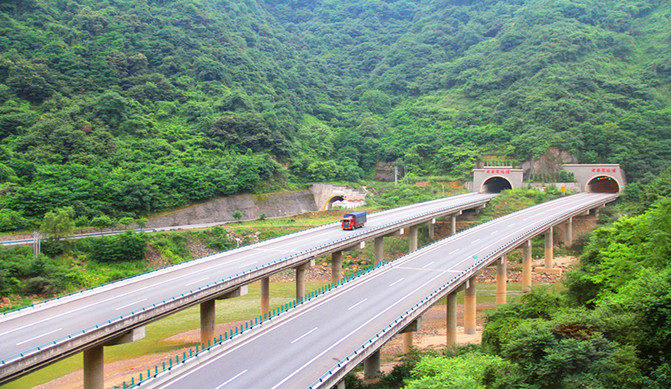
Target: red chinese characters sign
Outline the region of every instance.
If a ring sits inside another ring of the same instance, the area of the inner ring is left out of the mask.
[[[490,170],[486,170],[486,174],[510,174],[510,170],[502,169],[492,169]]]
[[[617,168],[611,168],[613,169],[607,168],[594,168],[593,167],[592,172],[601,173],[616,173]]]

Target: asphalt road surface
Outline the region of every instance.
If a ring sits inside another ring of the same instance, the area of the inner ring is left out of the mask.
[[[363,344],[422,299],[477,261],[526,233],[590,204],[598,204],[614,195],[582,193],[538,205],[500,218],[465,231],[422,249],[325,294],[298,309],[286,319],[275,324],[271,322],[251,331],[248,339],[224,344],[215,358],[188,369],[183,365],[171,371],[173,378],[170,382],[148,381],[141,386],[165,388],[306,388],[354,350]]]
[[[99,288],[66,302],[56,301],[46,303],[35,309],[26,309],[24,314],[11,314],[0,318],[0,360],[15,358],[17,354],[79,332],[85,329],[189,291],[266,263],[351,235],[352,231],[343,231],[337,223],[328,225],[211,256],[207,260],[176,266],[150,277],[141,277]],[[495,195],[471,193],[412,205],[369,215],[368,222],[360,231],[370,230],[382,225],[426,212],[468,202],[475,202],[490,198]]]

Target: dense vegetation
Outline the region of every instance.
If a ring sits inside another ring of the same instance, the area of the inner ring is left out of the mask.
[[[377,161],[404,165],[412,175],[442,174],[457,179],[466,177],[475,160],[489,154],[516,161],[541,155],[552,145],[570,151],[582,162],[621,162],[632,180],[649,180],[671,157],[670,83],[671,79],[671,4],[660,0],[555,0],[433,1],[373,0],[361,1],[185,0],[141,1],[119,0],[10,0],[0,2],[0,228],[5,231],[38,226],[43,215],[59,207],[72,206],[82,225],[96,217],[137,217],[222,195],[275,189],[301,182],[369,178]]]
[[[73,240],[63,239],[73,234],[75,222],[73,208],[67,207],[46,214],[41,230],[45,233],[39,256],[34,257],[31,246],[0,246],[0,296],[10,298],[12,304],[1,309],[7,309],[31,303],[33,299],[40,299],[96,286],[192,259],[204,255],[203,248],[208,252],[221,251],[262,240],[332,222],[340,217],[344,211],[336,209],[326,212],[310,213],[284,218],[268,220],[263,214],[256,220],[195,230],[148,233],[139,233],[129,230],[117,235]],[[424,186],[383,184],[377,183],[369,189],[375,193],[369,197],[370,211],[421,202],[445,196],[444,188],[438,184]],[[516,195],[504,194],[501,202],[511,202],[520,207],[528,205],[516,190]],[[547,200],[549,196],[536,191],[527,191],[527,195],[538,201]],[[424,243],[428,243],[428,236],[422,234],[420,238]],[[487,217],[492,218],[491,211],[500,207],[487,210]],[[92,222],[97,225],[103,218],[96,218]],[[395,248],[390,246],[388,252],[393,253]],[[99,227],[109,227],[104,222]],[[403,248],[399,252],[406,252],[408,248]]]
[[[671,197],[667,196],[671,188],[671,181],[667,180],[640,187],[637,198],[616,205],[616,213],[626,211],[632,214],[607,224],[593,232],[580,258],[579,266],[565,276],[566,292],[559,294],[539,287],[511,303],[505,304],[488,313],[481,345],[450,349],[442,353],[412,354],[379,384],[376,388],[555,388],[671,388],[671,232]],[[642,198],[648,201],[647,207],[641,210],[639,203]],[[353,387],[365,387],[359,382],[353,381]],[[663,175],[671,174],[671,167]]]

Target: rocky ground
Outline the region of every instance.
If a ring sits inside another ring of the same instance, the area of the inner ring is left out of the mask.
[[[189,347],[165,353],[154,354],[136,358],[106,363],[105,368],[106,386],[112,388],[122,382],[130,382],[131,377],[137,378],[140,372],[145,372],[150,368],[184,352],[188,353]],[[422,350],[437,349],[444,347],[446,334],[445,305],[436,305],[430,309],[423,315],[421,329],[414,335],[413,342],[414,346]],[[533,284],[547,284],[559,281],[563,272],[577,259],[573,257],[562,257],[554,259],[554,270],[550,272],[544,271],[542,260],[534,262]],[[389,373],[400,360],[402,347],[402,336],[397,336],[382,348],[382,370]],[[478,303],[477,333],[473,335],[463,334],[463,327],[458,327],[457,343],[463,344],[480,342],[484,323],[484,311],[494,308],[494,303]],[[36,387],[43,389],[72,389],[81,387],[84,373],[80,370]],[[173,344],[184,344],[199,342],[199,329],[194,329],[162,340],[162,342]],[[317,281],[326,281],[330,279],[330,265],[326,263],[319,263],[308,272],[307,279]],[[478,276],[478,282],[488,283],[495,282],[495,268],[489,268]],[[288,271],[272,276],[272,282],[293,282],[293,272]],[[508,278],[509,282],[517,282],[521,276],[521,272],[515,264],[511,263],[509,267]],[[215,333],[222,333],[240,325],[242,321],[216,325]],[[458,323],[463,323],[463,306],[458,304]],[[366,265],[355,261],[349,270],[355,270]]]

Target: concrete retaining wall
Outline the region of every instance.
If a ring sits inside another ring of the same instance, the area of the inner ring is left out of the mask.
[[[236,211],[244,212],[243,220],[254,219],[265,213],[266,217],[278,217],[289,216],[317,210],[313,194],[307,190],[298,192],[288,192],[258,195],[249,194],[230,196],[220,198],[154,217],[148,221],[147,226],[152,228],[185,225],[231,221],[235,220],[232,215]]]

